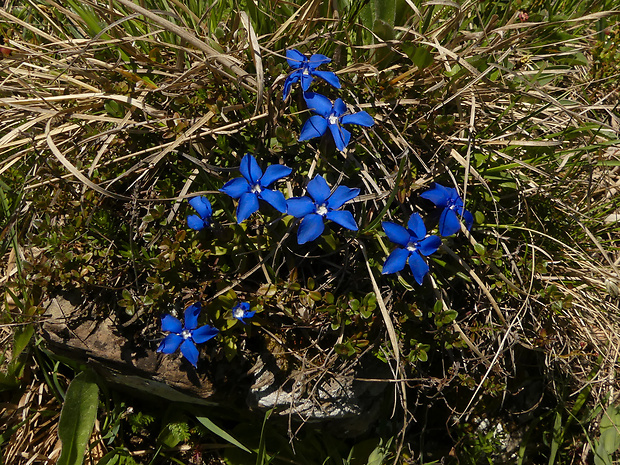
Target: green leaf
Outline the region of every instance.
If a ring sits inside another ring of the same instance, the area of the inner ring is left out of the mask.
[[[484,223],[486,221],[484,213],[479,211],[476,211],[474,214],[475,219],[475,223],[480,224]]]
[[[12,357],[14,361],[20,354],[21,354],[28,344],[34,333],[34,327],[31,325],[19,326],[15,331],[13,349],[13,353]]]
[[[122,462],[122,458],[127,457],[131,457],[127,449],[121,448],[116,448],[104,455],[99,461],[96,465],[114,465]]]
[[[474,246],[474,248],[475,252],[481,256],[484,256],[486,252],[486,248],[481,244],[480,243],[476,243]]]
[[[62,450],[57,465],[79,465],[83,462],[85,451],[93,429],[97,414],[99,389],[96,383],[96,375],[90,371],[83,371],[75,377],[68,387],[61,413],[58,428],[58,436],[62,443]]]
[[[245,451],[245,452],[252,453],[250,450],[234,438],[228,433],[223,430],[215,424],[207,417],[196,417],[197,420],[210,431],[214,434],[218,436],[228,442]]]
[[[601,433],[599,443],[595,450],[594,459],[595,465],[611,465],[612,463],[613,454],[620,448],[620,435],[618,432],[618,428],[620,425],[620,408],[611,404],[601,419],[600,428]]]
[[[174,448],[180,443],[188,440],[190,435],[189,432],[189,427],[186,420],[173,421],[169,421],[162,429],[157,438],[157,443],[169,448]]]
[[[433,56],[426,47],[416,47],[411,55],[409,56],[412,61],[419,69],[423,69],[429,66],[433,63]]]

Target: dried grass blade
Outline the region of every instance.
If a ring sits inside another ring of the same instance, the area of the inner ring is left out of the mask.
[[[361,250],[362,251],[367,269],[377,300],[389,337],[392,347],[397,366],[398,368],[400,365],[400,353],[397,336],[393,324],[379,288],[372,272],[368,259],[367,252],[365,246],[362,242],[358,242]]]
[[[507,323],[505,318],[497,302],[492,295],[489,289],[471,267],[461,258],[453,251],[449,247],[442,243],[441,249],[445,251],[463,267],[472,278],[478,285],[489,301],[501,322],[505,325]]]
[[[258,92],[256,106],[254,114],[257,115],[262,105],[264,89],[264,73],[260,48],[257,37],[246,12],[240,10],[240,19],[248,34],[248,40],[256,70],[257,76],[257,88]]]
[[[50,35],[26,22],[21,20],[7,12],[4,8],[0,8],[0,16],[8,19],[11,24],[17,24],[29,30],[35,34],[45,38],[50,42],[54,43],[58,42],[58,38]]]
[[[19,98],[6,98],[0,99],[0,105],[4,104],[8,105],[10,104],[21,105],[33,103],[43,103],[70,100],[76,100],[93,98],[96,99],[109,99],[118,101],[135,107],[154,117],[160,117],[166,115],[163,111],[155,108],[147,104],[143,101],[134,97],[123,95],[108,94],[100,92],[96,92],[94,93],[88,93],[61,95],[46,97],[21,99]]]
[[[257,84],[245,70],[240,67],[229,57],[218,52],[210,46],[195,36],[187,32],[187,31],[171,22],[159,16],[153,12],[133,3],[131,0],[116,0],[121,4],[141,14],[165,29],[178,35],[182,38],[202,51],[210,57],[232,72],[235,76],[228,76],[232,79],[238,78],[248,81],[252,87],[256,88]]]
[[[57,147],[52,138],[51,123],[54,118],[50,118],[46,124],[45,135],[46,141],[51,151],[62,164],[78,179],[92,189],[102,194],[119,200],[128,201],[132,200],[130,197],[124,196],[107,190],[94,183],[80,172],[60,151]]]
[[[115,179],[114,182],[119,180],[134,172],[146,163],[150,164],[152,166],[156,165],[169,153],[184,143],[188,141],[195,132],[207,123],[207,122],[216,115],[211,111],[210,111],[201,118],[189,129],[180,137],[179,137],[171,143],[167,145],[163,151],[149,156],[145,159],[133,166]]]

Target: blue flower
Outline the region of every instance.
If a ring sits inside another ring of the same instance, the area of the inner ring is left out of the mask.
[[[240,170],[243,177],[233,179],[225,184],[220,190],[221,191],[236,199],[240,198],[236,212],[238,224],[242,222],[259,209],[259,199],[264,200],[271,205],[277,210],[282,213],[286,212],[286,201],[282,192],[275,190],[267,189],[268,186],[277,180],[290,174],[292,169],[283,165],[271,165],[266,169],[264,174],[258,165],[254,157],[250,154],[246,154],[241,161]]]
[[[232,316],[236,319],[240,321],[244,324],[247,323],[243,320],[253,317],[256,312],[254,311],[250,311],[250,307],[249,303],[245,302],[241,302],[235,306],[232,310]]]
[[[429,200],[439,207],[444,208],[439,219],[439,232],[441,236],[451,236],[461,229],[461,225],[459,216],[463,217],[467,229],[470,230],[473,224],[473,215],[468,211],[464,210],[464,204],[456,189],[443,186],[434,182],[431,189],[419,195],[422,197]]]
[[[197,302],[186,309],[185,314],[185,323],[183,324],[176,318],[171,315],[166,315],[162,317],[162,331],[170,332],[159,345],[157,351],[166,354],[172,354],[180,347],[181,353],[190,363],[196,367],[199,354],[195,344],[203,343],[215,337],[219,332],[217,328],[207,325],[197,328],[197,322],[201,309],[201,304]]]
[[[298,140],[302,141],[322,136],[329,127],[337,148],[339,151],[343,151],[349,143],[351,137],[351,133],[341,125],[346,124],[355,124],[367,127],[373,126],[374,122],[373,118],[365,111],[349,114],[345,114],[348,110],[342,99],[338,98],[333,105],[327,97],[313,92],[306,92],[304,96],[309,109],[317,114],[311,117],[304,123]]]
[[[382,226],[388,238],[394,243],[401,246],[401,248],[396,248],[388,257],[383,267],[382,274],[388,274],[401,271],[404,267],[407,261],[417,283],[421,285],[424,277],[429,272],[429,267],[423,256],[428,256],[437,251],[441,244],[441,240],[438,236],[434,235],[427,236],[427,231],[421,216],[417,213],[413,213],[408,222],[407,228],[391,222],[382,222]]]
[[[187,217],[188,226],[192,229],[199,231],[206,227],[209,227],[212,219],[212,207],[208,199],[202,195],[197,197],[194,197],[189,200],[189,204],[195,209],[198,215],[191,215]]]
[[[357,231],[358,227],[352,214],[348,211],[336,211],[346,202],[358,196],[361,191],[356,188],[352,189],[344,186],[338,186],[330,196],[330,187],[322,176],[318,175],[307,184],[307,190],[312,199],[308,196],[291,198],[287,200],[289,214],[297,218],[303,218],[299,227],[297,236],[298,244],[303,244],[319,237],[324,232],[324,218],[333,221],[350,230]]]
[[[329,63],[332,59],[320,54],[314,54],[309,59],[297,50],[294,49],[286,51],[287,62],[295,71],[291,72],[286,78],[284,85],[283,100],[286,100],[293,84],[301,80],[301,85],[304,92],[308,90],[315,76],[323,79],[334,87],[339,89],[341,86],[338,78],[333,72],[327,71],[317,71],[316,68],[325,63]]]

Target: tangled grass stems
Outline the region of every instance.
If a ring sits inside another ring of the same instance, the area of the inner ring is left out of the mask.
[[[548,381],[554,399],[544,406],[563,418],[572,413],[574,393],[587,392],[586,412],[578,409],[582,438],[597,440],[596,409],[615,402],[619,324],[618,291],[618,98],[613,57],[602,61],[605,73],[592,77],[594,55],[617,16],[617,10],[587,12],[592,4],[558,3],[524,13],[472,0],[461,5],[396,2],[394,10],[379,11],[356,2],[339,9],[315,0],[294,3],[270,2],[271,9],[245,1],[245,13],[233,2],[88,1],[60,6],[51,2],[9,3],[0,13],[0,29],[13,53],[0,60],[0,101],[4,130],[0,139],[0,166],[9,213],[1,228],[13,228],[15,236],[2,235],[4,282],[11,283],[13,295],[41,311],[41,301],[25,292],[15,276],[34,283],[45,297],[73,286],[88,295],[105,295],[98,302],[100,315],[113,316],[124,328],[154,327],[153,321],[177,300],[204,299],[210,319],[224,321],[216,307],[232,294],[252,297],[267,310],[260,324],[279,340],[301,373],[326,367],[335,374],[342,360],[352,364],[368,353],[390,360],[403,411],[398,452],[408,459],[440,459],[416,450],[413,440],[428,441],[432,427],[412,423],[426,402],[433,413],[438,398],[465,419],[479,418],[486,409],[506,421],[492,400],[501,393],[514,401],[518,389],[537,390],[535,383],[514,387],[525,369],[519,362],[542,354],[543,362],[532,369]],[[332,229],[313,249],[295,249],[290,219],[265,216],[267,228],[258,219],[234,226],[234,204],[216,195],[213,216],[228,221],[196,238],[183,233],[183,199],[195,193],[215,193],[246,153],[262,154],[271,163],[291,163],[298,174],[286,184],[289,198],[317,174],[335,173],[329,183],[363,188],[361,199],[351,204],[361,230],[358,241],[347,241]],[[436,180],[459,188],[478,222],[466,241],[452,238],[431,264],[433,289],[415,288],[404,273],[390,281],[377,279],[379,267],[390,251],[376,228],[382,219],[398,222],[414,212],[433,212],[416,194]],[[304,147],[295,142],[308,111],[293,90],[290,109],[279,99],[286,72],[283,56],[288,48],[330,55],[351,110],[372,112],[376,126],[355,132],[345,153],[332,157],[328,140]],[[226,356],[253,357],[246,345],[256,342],[256,331],[249,337],[228,337]],[[379,321],[352,309],[367,297],[366,287],[373,290],[382,315]],[[453,432],[457,453],[463,456],[477,431]],[[414,396],[405,385],[415,372],[424,385]],[[24,258],[25,268],[21,273],[8,266],[10,253]],[[318,393],[322,377],[312,375],[305,384],[308,391]],[[5,312],[2,323],[29,321],[26,316]],[[537,459],[544,454],[531,441],[522,448]],[[566,457],[579,455],[565,443],[555,446]],[[12,448],[26,452],[27,443],[14,436]],[[457,393],[466,391],[467,402],[462,406]]]

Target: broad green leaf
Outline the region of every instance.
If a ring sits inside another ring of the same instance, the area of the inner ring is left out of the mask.
[[[594,459],[595,465],[612,465],[612,455],[620,448],[620,435],[619,431],[620,425],[620,408],[611,404],[601,419],[600,428],[601,433],[599,443],[595,450]]]
[[[31,325],[24,325],[26,326],[21,326],[16,329],[14,337],[13,354],[12,356],[14,360],[21,354],[28,344],[34,333],[34,327]]]
[[[416,47],[411,55],[408,55],[413,62],[419,69],[423,69],[429,66],[433,63],[433,56],[426,47]]]
[[[245,451],[245,452],[252,453],[250,450],[234,438],[228,433],[220,428],[207,417],[195,417],[199,422],[213,433],[228,442]]]
[[[83,371],[75,377],[68,387],[60,417],[58,429],[58,435],[62,443],[62,450],[57,465],[80,465],[83,461],[86,448],[93,429],[97,413],[99,389],[96,383],[95,374],[89,371]]]

